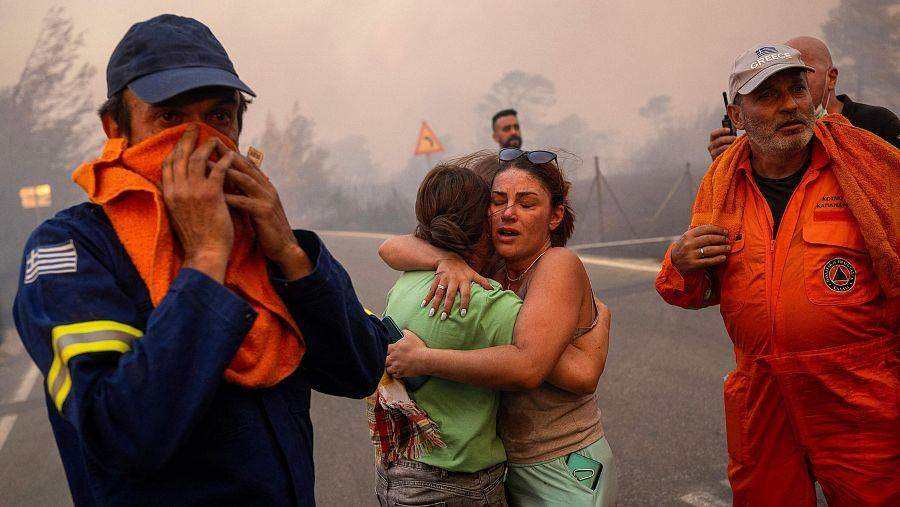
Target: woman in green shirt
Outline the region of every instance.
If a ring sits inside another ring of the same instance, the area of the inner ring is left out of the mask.
[[[376,463],[376,493],[382,506],[405,505],[428,505],[446,502],[450,505],[505,505],[504,483],[506,454],[496,429],[496,419],[500,398],[498,392],[487,388],[432,377],[409,395],[438,427],[445,447],[436,447],[428,453],[413,460],[402,459],[388,464]],[[468,350],[512,343],[515,320],[522,303],[514,293],[503,290],[496,281],[490,287],[472,286],[466,317],[437,318],[419,303],[435,277],[435,271],[410,271],[403,274],[388,293],[385,312],[402,328],[412,330],[431,347]],[[474,269],[481,269],[490,254],[490,236],[484,213],[489,200],[489,189],[486,183],[469,169],[451,164],[442,164],[429,171],[419,189],[415,207],[418,224],[414,235],[431,245],[449,251],[463,259]]]

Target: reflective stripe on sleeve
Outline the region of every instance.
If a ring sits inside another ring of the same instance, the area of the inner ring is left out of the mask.
[[[47,378],[47,389],[57,408],[61,413],[63,404],[71,389],[71,380],[68,363],[73,357],[81,354],[99,352],[114,352],[123,353],[132,349],[131,344],[135,338],[143,336],[141,331],[128,325],[113,321],[90,321],[79,323],[57,326],[52,329],[52,345],[54,357]]]

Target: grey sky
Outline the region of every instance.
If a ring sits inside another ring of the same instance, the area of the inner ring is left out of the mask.
[[[674,113],[688,115],[700,108],[719,105],[732,61],[740,52],[756,42],[781,42],[795,35],[821,36],[820,27],[837,0],[729,2],[691,0],[679,1],[453,1],[383,1],[227,2],[219,1],[183,2],[72,1],[64,3],[78,30],[85,31],[85,56],[100,72],[93,93],[99,105],[105,92],[104,69],[113,47],[131,24],[166,11],[194,17],[208,24],[229,52],[242,79],[260,95],[248,117],[246,132],[251,139],[258,132],[269,109],[279,118],[297,101],[302,112],[316,122],[318,140],[330,143],[354,134],[366,137],[375,163],[388,170],[400,170],[412,153],[421,119],[426,119],[438,136],[452,136],[459,150],[492,146],[489,138],[476,146],[476,134],[489,119],[478,117],[473,108],[492,83],[510,69],[543,74],[557,85],[557,104],[548,121],[578,112],[595,129],[613,131],[619,155],[640,142],[649,124],[638,112],[651,96],[670,94]],[[51,1],[12,2],[0,0],[0,60],[0,87],[16,81]],[[527,143],[528,117],[521,119]]]

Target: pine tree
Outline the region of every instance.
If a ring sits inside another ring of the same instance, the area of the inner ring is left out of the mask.
[[[20,262],[22,245],[39,218],[47,218],[53,210],[57,210],[81,199],[80,191],[75,188],[70,176],[76,165],[94,152],[103,135],[91,122],[91,99],[87,91],[95,71],[94,67],[79,61],[83,38],[61,7],[53,7],[45,14],[39,34],[18,80],[14,85],[0,89],[0,116],[4,120],[0,125],[0,173],[4,182],[0,187],[0,216],[4,217],[4,241],[0,242],[0,287],[8,293],[14,288]],[[53,193],[53,207],[37,211],[22,209],[18,193],[21,187],[50,183]]]

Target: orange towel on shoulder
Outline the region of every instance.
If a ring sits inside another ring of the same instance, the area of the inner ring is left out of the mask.
[[[873,267],[882,288],[889,297],[900,296],[900,209],[896,201],[900,188],[900,151],[873,134],[850,124],[846,118],[837,113],[818,120],[815,125],[815,136],[823,145],[830,159],[829,164],[844,192],[847,204],[858,222],[866,245],[873,262]],[[731,241],[740,230],[747,189],[736,177],[741,163],[750,158],[748,136],[743,135],[715,160],[701,183],[692,211],[691,227],[708,224],[714,224],[728,229]]]
[[[181,267],[183,253],[180,245],[173,233],[162,195],[156,185],[161,179],[162,163],[187,128],[186,124],[169,129],[130,148],[125,139],[109,139],[99,159],[81,166],[74,173],[73,180],[86,191],[92,202],[102,205],[122,243],[148,289],[154,306],[158,306]],[[298,366],[305,350],[302,335],[284,304],[272,286],[267,271],[267,262],[259,248],[251,222],[245,215],[232,213],[236,238],[228,263],[224,284],[252,306],[259,314],[224,375],[227,381],[247,387],[268,387],[276,384],[292,373]],[[197,146],[214,135],[223,140],[231,149],[236,149],[233,142],[212,128],[201,124]]]

